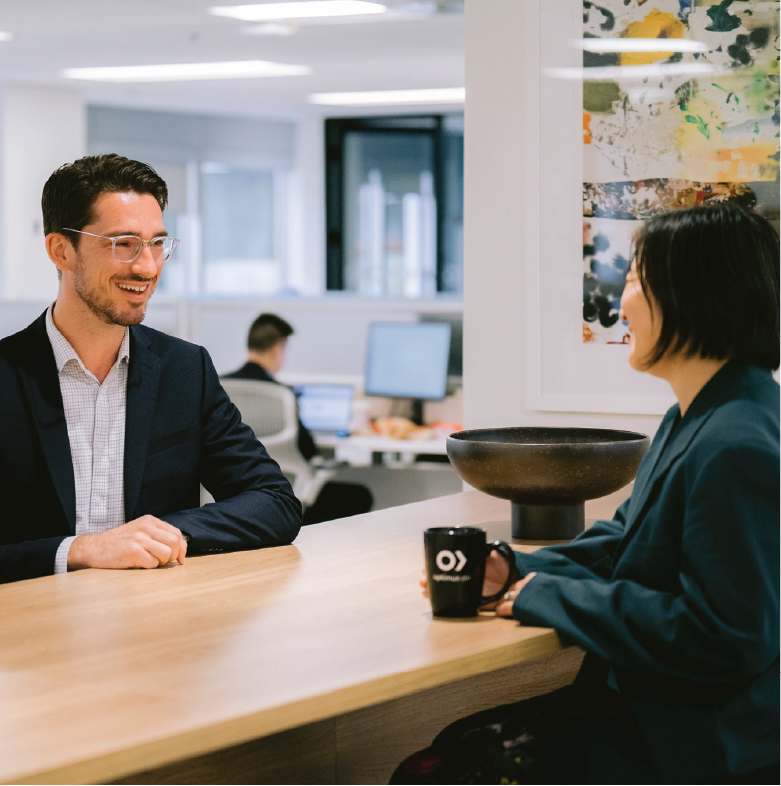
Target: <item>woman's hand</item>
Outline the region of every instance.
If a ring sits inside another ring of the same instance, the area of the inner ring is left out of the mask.
[[[506,559],[496,550],[492,550],[487,558],[484,582],[482,592],[483,596],[488,597],[497,593],[504,586],[507,581],[510,567]],[[425,597],[429,597],[426,572],[424,568],[420,582]],[[501,599],[493,604],[489,604],[483,607],[489,610],[495,607],[497,603],[502,603]],[[518,576],[517,568],[513,567],[513,572]]]
[[[498,592],[507,584],[511,567],[503,556],[497,550],[492,550],[487,557],[484,583],[482,593],[484,597],[490,597]],[[515,574],[515,578],[521,578],[514,564],[511,568]],[[492,608],[494,604],[491,604],[485,608]]]
[[[512,615],[513,605],[516,598],[520,591],[536,576],[536,572],[531,572],[519,581],[515,582],[495,608],[496,616],[511,617]]]

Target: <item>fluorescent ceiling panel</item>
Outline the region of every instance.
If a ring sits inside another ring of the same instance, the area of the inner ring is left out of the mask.
[[[384,13],[387,9],[383,4],[361,0],[313,0],[309,2],[284,2],[230,6],[218,6],[209,8],[210,14],[254,22],[290,19],[349,16]]]
[[[586,38],[575,41],[575,45],[579,48],[593,53],[632,52],[702,52],[708,51],[707,45],[702,42],[685,39],[663,39],[655,38],[651,39],[635,38]]]
[[[221,62],[105,67],[77,68],[64,69],[60,75],[72,79],[113,82],[162,82],[290,76],[310,74],[311,70],[308,66],[285,64],[258,60]]]
[[[12,40],[13,36],[13,34],[12,33],[0,31],[0,42],[8,41]]]
[[[321,93],[309,95],[309,102],[317,104],[336,106],[401,105],[421,103],[447,103],[451,104],[464,103],[465,99],[465,87],[452,88],[377,91],[340,93]]]

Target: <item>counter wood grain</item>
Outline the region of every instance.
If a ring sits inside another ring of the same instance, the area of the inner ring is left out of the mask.
[[[188,559],[185,565],[147,571],[83,571],[0,586],[0,783],[77,783],[132,779],[132,774],[160,767],[317,723],[342,719],[335,731],[319,725],[318,734],[339,749],[361,725],[361,711],[392,722],[394,707],[412,697],[536,662],[535,681],[544,683],[545,657],[562,658],[560,641],[553,630],[526,627],[488,615],[461,621],[434,620],[417,584],[422,565],[422,531],[430,525],[483,525],[492,537],[509,538],[509,504],[473,491],[305,528],[293,546]],[[587,518],[610,516],[628,491],[587,504]],[[565,659],[571,673],[579,656],[571,647]],[[515,547],[531,550],[540,544],[518,542]],[[337,782],[360,778],[361,769]]]

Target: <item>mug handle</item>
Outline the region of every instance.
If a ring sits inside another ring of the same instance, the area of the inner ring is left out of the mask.
[[[507,560],[509,569],[508,573],[508,577],[503,587],[496,593],[490,596],[481,598],[481,604],[487,604],[499,600],[508,590],[513,581],[513,576],[516,565],[515,560],[515,552],[506,542],[497,540],[490,544],[486,544],[486,559],[492,550],[496,550]]]

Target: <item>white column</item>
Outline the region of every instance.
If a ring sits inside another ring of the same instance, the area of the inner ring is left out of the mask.
[[[29,87],[5,87],[0,92],[0,297],[18,300],[54,299],[57,291],[56,271],[45,252],[41,210],[41,194],[44,183],[57,167],[85,155],[86,147],[86,125],[84,100],[79,90]]]
[[[484,0],[466,4],[465,200],[464,257],[464,427],[527,425],[520,419],[524,408],[524,355],[522,301],[523,274],[522,189],[532,186],[522,180],[523,96],[520,90],[525,36],[538,34],[536,30],[526,31],[529,24],[527,3],[510,0]]]

